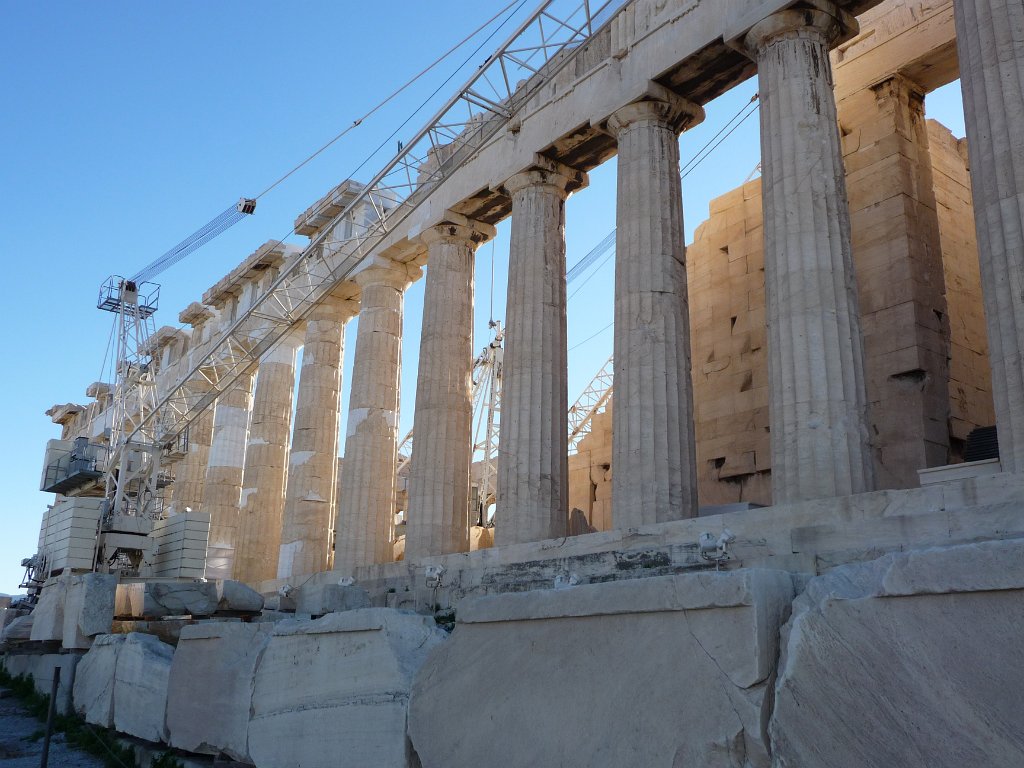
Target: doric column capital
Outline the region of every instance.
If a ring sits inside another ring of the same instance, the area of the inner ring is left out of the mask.
[[[342,298],[332,294],[327,294],[307,316],[309,321],[328,320],[344,323],[359,313],[359,301],[351,298]]]
[[[589,178],[585,172],[572,168],[542,155],[538,154],[530,166],[512,176],[502,184],[495,187],[510,196],[527,187],[540,186],[548,186],[554,188],[564,199],[570,194],[589,185]]]
[[[416,266],[393,261],[379,257],[372,257],[361,265],[351,278],[362,290],[368,287],[382,285],[395,288],[396,290],[403,291],[413,282],[421,277],[422,269]]]
[[[567,188],[570,182],[569,178],[560,174],[540,169],[532,169],[515,174],[501,185],[510,197],[520,190],[531,187],[549,187],[564,200],[568,195]]]
[[[652,124],[661,125],[679,133],[703,121],[705,114],[702,106],[674,95],[667,99],[649,99],[632,103],[618,109],[609,118],[607,124],[609,131],[617,138],[632,126],[644,124]]]
[[[927,92],[925,88],[901,73],[894,73],[871,86],[871,90],[875,93],[876,98],[890,98],[897,99],[902,102],[914,102],[922,109]]]
[[[262,354],[260,361],[260,365],[268,363],[277,363],[294,364],[294,356],[298,348],[302,346],[304,342],[305,323],[299,323],[286,332],[272,347]]]
[[[192,302],[183,310],[179,314],[179,322],[190,325],[197,328],[207,321],[216,317],[215,312],[210,308],[198,302]]]
[[[494,226],[453,214],[447,214],[447,218],[459,220],[447,220],[439,224],[427,228],[419,234],[420,239],[429,246],[438,243],[469,244],[476,247],[497,235]]]
[[[820,35],[828,46],[845,39],[850,39],[859,33],[859,25],[855,18],[830,0],[805,0],[794,7],[774,13],[752,26],[749,31],[737,41],[737,48],[756,61],[772,42],[788,35],[806,35],[810,33]]]

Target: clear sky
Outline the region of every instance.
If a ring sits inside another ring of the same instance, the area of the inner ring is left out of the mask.
[[[0,245],[6,277],[5,373],[0,381],[6,411],[2,458],[9,477],[0,507],[0,592],[14,592],[21,576],[20,559],[34,554],[40,517],[52,496],[37,491],[45,441],[60,434],[43,412],[55,403],[86,402],[85,387],[100,377],[112,316],[94,308],[98,286],[109,274],[131,275],[242,197],[256,195],[501,8],[505,0],[363,4],[316,0],[297,3],[181,0],[174,3],[121,2],[7,3],[0,47]],[[260,200],[257,213],[156,279],[163,286],[157,325],[178,325],[176,314],[257,247],[288,234],[297,215],[347,176],[448,77],[451,82],[398,134],[407,140],[497,44],[505,29],[475,56],[469,55],[482,35],[398,99]],[[569,398],[571,404],[612,352],[612,260],[569,285]],[[687,239],[707,214],[709,201],[747,180],[760,160],[757,115],[743,124],[683,182]],[[612,230],[615,218],[615,162],[592,171],[589,186],[567,202],[567,260],[571,267]],[[503,320],[508,240],[507,220],[495,240],[477,253],[476,347],[487,344],[493,268],[493,316]],[[707,106],[707,120],[680,138],[684,165],[749,101],[757,86],[753,79]],[[402,401],[402,434],[412,426],[423,280],[407,292]],[[958,83],[929,95],[928,113],[964,135]],[[346,409],[355,334],[349,326],[343,399]],[[391,146],[355,176],[365,182],[395,151]]]

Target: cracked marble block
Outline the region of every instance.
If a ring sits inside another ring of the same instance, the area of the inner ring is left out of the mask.
[[[87,722],[153,742],[163,741],[166,737],[165,717],[169,677],[174,649],[154,636],[135,632],[123,635],[102,635],[96,639],[91,649],[83,656],[76,669],[73,690],[74,708]]]
[[[1008,768],[1024,765],[1024,695],[1024,666],[1020,662],[1024,649],[1019,627],[1024,623],[1024,545],[1018,539],[895,553],[871,562],[841,566],[811,580],[793,605],[792,618],[782,631],[782,648],[770,732],[775,768],[892,768],[955,768],[973,766]]]
[[[248,725],[256,668],[268,644],[273,625],[266,623],[213,622],[184,627],[170,669],[168,689],[167,716],[168,742],[174,747],[201,754],[225,754],[234,760],[251,763],[248,751]],[[196,696],[196,690],[201,684],[203,696]]]
[[[419,766],[409,748],[406,732],[408,699],[413,677],[432,649],[447,637],[431,618],[393,609],[367,608],[328,615],[315,621],[284,621],[277,624],[256,670],[248,732],[248,749],[256,768],[410,768]]]
[[[467,599],[459,604],[457,625],[450,640],[434,652],[415,678],[409,716],[410,739],[424,768],[501,765],[505,768],[544,766],[699,766],[703,768],[764,767],[771,765],[765,740],[771,677],[775,668],[779,628],[787,616],[794,591],[789,573],[750,569],[718,573],[708,572]],[[483,699],[478,695],[482,679],[494,694]]]

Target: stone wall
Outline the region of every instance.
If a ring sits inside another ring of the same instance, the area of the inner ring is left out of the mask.
[[[937,121],[923,122],[923,110],[892,83],[862,92],[844,102],[851,117],[845,141],[852,212],[854,254],[865,326],[865,342],[880,488],[916,487],[916,469],[962,460],[963,441],[974,427],[994,423],[965,140],[958,140]],[[758,178],[710,202],[710,218],[699,226],[687,251],[699,494],[701,507],[741,502],[771,504],[763,270],[761,183]],[[611,529],[611,520],[600,499],[610,498],[611,458],[611,419],[600,416],[570,462],[570,506],[583,510],[598,530]]]
[[[577,451],[569,455],[569,509],[581,509],[591,527],[599,530],[609,530],[613,527],[611,517],[612,407],[610,403],[605,409],[592,417],[591,432],[579,442]]]
[[[928,120],[928,131],[934,187],[943,260],[946,300],[950,323],[949,355],[950,451],[952,461],[962,460],[965,439],[974,427],[995,424],[984,310],[980,299],[981,281],[975,232],[966,140],[957,138],[937,121]]]
[[[740,502],[771,503],[770,467],[771,463],[768,404],[768,364],[766,348],[764,265],[761,183],[758,178],[710,202],[710,218],[696,229],[694,243],[686,250],[690,292],[691,336],[697,451],[698,495],[701,506]]]
[[[481,583],[497,558],[520,556],[497,580],[504,593],[433,594],[456,620],[449,636],[428,616],[393,608],[354,607],[366,601],[340,601],[320,619],[268,610],[260,623],[205,621],[181,629],[175,647],[147,633],[101,635],[86,654],[9,651],[1,663],[12,673],[32,672],[42,689],[54,664],[61,664],[76,709],[88,722],[151,742],[208,755],[224,755],[265,768],[363,765],[432,768],[492,765],[697,765],[721,768],[913,766],[951,768],[967,765],[1018,766],[1024,758],[1024,738],[1015,724],[1024,716],[1018,626],[1024,619],[1024,547],[1019,476],[1003,474],[983,481],[848,497],[845,503],[875,497],[878,515],[860,519],[851,508],[839,509],[828,526],[824,510],[845,500],[804,502],[800,524],[777,520],[782,509],[764,510],[736,519],[737,553],[767,547],[779,554],[765,569],[730,561],[722,571],[696,561],[689,573],[637,566],[620,581],[631,555],[624,531],[612,564],[580,556],[573,565],[582,579],[523,582],[525,544],[457,556],[476,563]],[[718,528],[707,517],[634,530],[634,544],[651,549],[681,526]],[[852,547],[840,562],[786,555],[804,550],[810,534]],[[909,533],[915,548],[870,559],[897,530]],[[927,548],[961,530],[960,541],[1004,535],[1014,538]],[[596,534],[562,543],[572,551],[613,534]],[[984,518],[999,519],[996,533],[966,528]],[[986,506],[955,510],[951,495]],[[928,519],[937,531],[930,538],[918,524]],[[759,533],[741,528],[760,519]]]

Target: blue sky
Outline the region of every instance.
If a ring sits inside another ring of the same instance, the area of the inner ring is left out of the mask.
[[[9,3],[5,8],[0,55],[0,240],[7,277],[5,370],[0,386],[6,410],[2,452],[8,491],[0,507],[0,592],[13,592],[21,576],[20,560],[34,553],[40,516],[52,497],[37,491],[45,441],[60,434],[43,412],[55,403],[86,402],[85,387],[100,376],[112,316],[95,309],[96,289],[110,273],[132,274],[240,198],[257,194],[502,7],[504,1],[364,4],[312,0],[296,3],[180,0],[174,3]],[[287,236],[297,215],[353,170],[449,76],[452,82],[399,135],[407,139],[493,49],[493,42],[456,72],[474,46],[464,48],[421,82],[260,200],[257,213],[156,279],[163,285],[157,325],[177,325],[177,313],[261,244]],[[613,275],[611,260],[569,286],[569,397],[571,403],[611,353]],[[687,239],[707,214],[709,200],[744,182],[760,159],[757,117],[752,117],[683,181]],[[567,260],[571,267],[615,226],[615,162],[592,171],[590,187],[572,197],[567,206]],[[508,238],[508,221],[478,255],[476,309],[477,348],[488,342],[492,251],[495,317],[503,320]],[[757,86],[753,79],[707,106],[707,121],[681,137],[684,164],[750,99]],[[423,280],[407,292],[402,411],[402,433],[412,424]],[[958,83],[929,95],[928,113],[964,135]],[[349,327],[343,397],[346,407],[355,336],[355,325]],[[364,182],[387,161],[391,146],[355,176]]]

